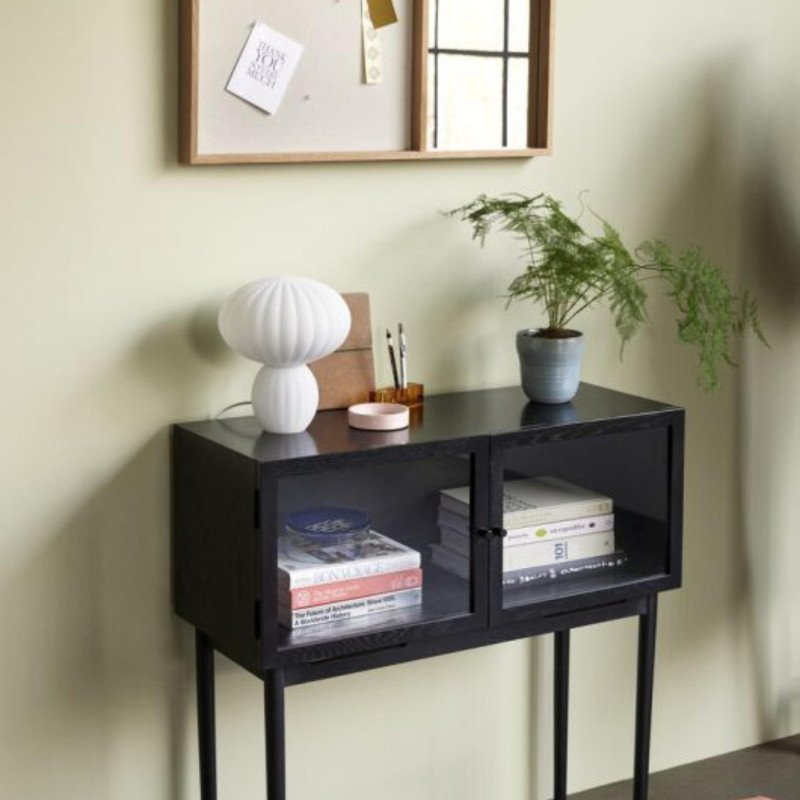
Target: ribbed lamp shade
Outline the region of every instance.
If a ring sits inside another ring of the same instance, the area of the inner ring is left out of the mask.
[[[335,351],[344,341],[350,330],[351,320],[349,308],[339,294],[325,284],[306,278],[276,277],[252,282],[239,288],[224,302],[219,315],[219,328],[227,344],[239,354],[270,367],[290,367],[315,361]]]
[[[252,397],[256,418],[265,430],[275,433],[297,433],[307,428],[317,410],[319,397],[316,381],[306,364],[322,358],[338,349],[349,333],[351,320],[349,308],[339,294],[326,285],[311,279],[296,277],[275,277],[252,282],[239,288],[222,304],[218,319],[219,329],[226,343],[236,352],[264,365],[256,377]]]

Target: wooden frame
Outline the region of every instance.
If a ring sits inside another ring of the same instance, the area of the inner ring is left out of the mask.
[[[428,0],[411,0],[413,8],[411,60],[411,106],[409,110],[410,148],[397,150],[306,152],[249,152],[219,153],[201,152],[199,142],[200,116],[202,112],[200,94],[200,4],[212,0],[180,0],[180,162],[190,165],[277,163],[308,163],[374,161],[406,161],[456,159],[525,158],[549,153],[551,141],[552,51],[552,0],[531,0],[531,29],[529,71],[528,147],[523,149],[479,150],[457,151],[428,149],[427,144],[428,89]]]

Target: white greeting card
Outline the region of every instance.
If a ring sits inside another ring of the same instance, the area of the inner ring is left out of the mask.
[[[256,22],[244,48],[226,88],[231,93],[267,112],[273,114],[277,112],[292,76],[298,64],[303,51],[303,45],[270,28],[262,22]]]

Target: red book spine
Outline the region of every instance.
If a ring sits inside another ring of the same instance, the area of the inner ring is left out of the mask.
[[[294,610],[341,602],[365,597],[422,587],[422,569],[410,569],[401,571],[296,589],[281,594],[279,604]]]

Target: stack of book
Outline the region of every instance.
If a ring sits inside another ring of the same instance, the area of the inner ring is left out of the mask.
[[[305,540],[299,536],[285,536],[281,544],[278,560],[278,620],[282,626],[293,629],[355,618],[418,605],[422,603],[422,575],[420,553],[373,530],[349,535],[336,544],[322,544]]]
[[[504,484],[503,526],[507,532],[503,542],[503,586],[510,588],[597,573],[620,566],[626,562],[626,555],[615,548],[613,502],[610,498],[555,477],[541,477],[509,481]],[[439,513],[440,543],[432,546],[432,559],[435,564],[465,579],[469,577],[470,532],[469,521],[469,486],[441,491]]]

